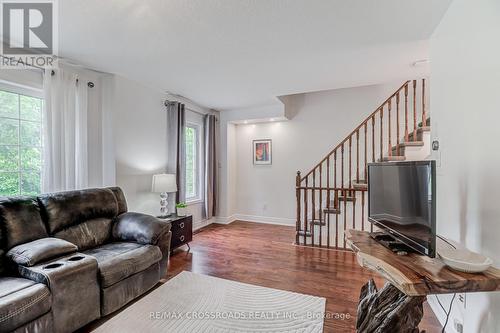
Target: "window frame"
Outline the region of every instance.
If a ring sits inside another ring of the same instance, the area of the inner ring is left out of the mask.
[[[1,119],[6,119],[13,120],[18,122],[18,139],[17,144],[0,144],[0,147],[17,147],[18,159],[18,166],[17,171],[0,171],[0,173],[9,174],[18,174],[19,176],[18,193],[13,196],[31,195],[22,191],[22,186],[23,174],[33,172],[36,170],[23,170],[21,163],[21,151],[23,147],[30,148],[40,148],[40,169],[38,171],[40,175],[40,193],[42,193],[43,175],[43,150],[44,144],[43,139],[44,121],[43,117],[44,97],[43,90],[26,86],[12,82],[0,80],[0,90],[9,93],[18,95],[18,118],[0,116]],[[24,119],[21,116],[21,104],[20,97],[25,96],[27,97],[41,99],[42,104],[41,109],[40,122],[36,121]],[[21,145],[21,122],[40,123],[40,145]]]
[[[188,198],[187,193],[187,174],[186,172],[185,188],[186,200],[186,204],[194,204],[202,201],[201,191],[202,192],[201,182],[202,162],[201,153],[202,155],[201,138],[202,128],[201,124],[194,122],[190,121],[186,121],[185,128],[190,128],[194,129],[195,133],[195,161],[194,163],[196,168],[195,171],[195,180],[194,187],[196,195]]]

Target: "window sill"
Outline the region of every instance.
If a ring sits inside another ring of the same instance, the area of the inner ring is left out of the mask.
[[[204,201],[200,199],[193,199],[191,200],[186,200],[186,205],[190,206],[198,204],[200,204]]]

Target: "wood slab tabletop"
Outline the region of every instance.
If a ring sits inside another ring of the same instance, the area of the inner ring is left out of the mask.
[[[451,270],[438,258],[432,258],[414,253],[402,256],[396,254],[373,239],[368,232],[355,230],[348,230],[346,234],[347,243],[357,255],[358,261],[361,266],[377,272],[408,296],[420,296],[436,294],[471,292],[500,291],[500,270],[492,267],[482,273],[465,273]]]

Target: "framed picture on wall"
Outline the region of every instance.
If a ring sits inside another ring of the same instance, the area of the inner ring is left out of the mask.
[[[269,139],[265,139],[263,140],[254,140],[253,143],[253,160],[255,165],[271,165],[272,163],[272,141]]]

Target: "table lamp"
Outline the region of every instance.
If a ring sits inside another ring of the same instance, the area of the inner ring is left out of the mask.
[[[169,217],[168,210],[168,193],[177,192],[176,175],[174,174],[158,174],[153,176],[152,183],[152,192],[156,193],[160,193],[160,217]]]

